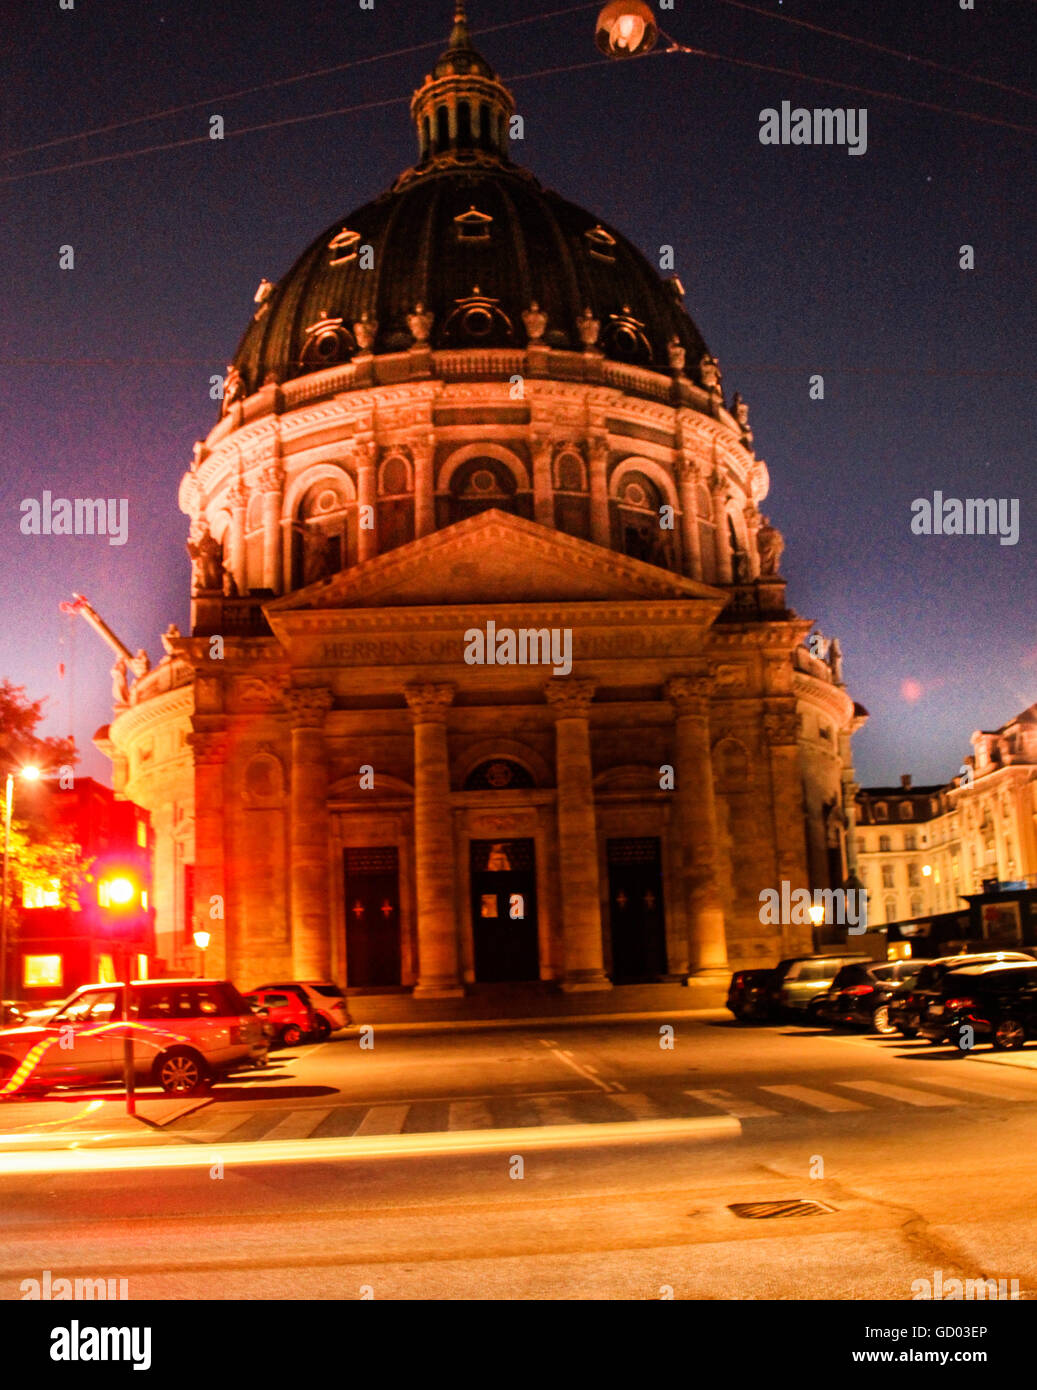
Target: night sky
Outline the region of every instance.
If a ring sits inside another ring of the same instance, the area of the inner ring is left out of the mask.
[[[755,13],[728,0],[678,0],[659,19],[684,44],[805,75],[779,75],[698,56],[656,54],[624,65],[601,60],[592,42],[596,4],[570,9],[560,0],[471,0],[474,41],[503,77],[586,64],[514,83],[527,137],[512,153],[546,184],[620,228],[653,259],[672,243],[689,311],[723,366],[726,392],[741,391],[773,486],[762,508],[785,534],[789,604],[842,642],[849,690],[872,714],[854,746],[860,782],[943,781],[957,771],[973,728],[996,728],[1037,698],[1034,355],[1037,98],[966,80],[788,24],[789,15],[1021,89],[1037,89],[1034,0],[981,0],[968,12],[955,0],[758,0]],[[83,591],[130,648],[163,655],[158,635],[172,620],[188,630],[189,567],[176,491],[195,442],[216,423],[208,378],[224,369],[250,317],[259,279],[278,280],[321,229],[377,195],[416,157],[407,104],[450,32],[450,0],[249,0],[74,0],[36,0],[7,8],[2,34],[0,382],[1,674],[50,699],[47,733],[77,735],[86,772],[109,781],[109,765],[88,740],[110,717],[110,652],[83,623],[59,616],[59,601]],[[868,108],[868,153],[852,158],[844,147],[762,146],[759,113],[782,104]],[[20,535],[21,500],[54,496],[128,498],[129,542]],[[946,497],[1019,498],[1020,538],[913,536],[910,503],[938,490]],[[1018,130],[852,92],[850,85],[1014,122]],[[238,135],[246,126],[377,102],[363,111]],[[276,80],[387,53],[394,57],[280,87]],[[194,138],[199,143],[69,170],[69,164]],[[94,136],[81,133],[198,101],[192,109]],[[228,139],[206,139],[211,114],[223,115]],[[824,374],[825,401],[809,400],[809,377]],[[961,245],[975,246],[975,270],[959,269]],[[75,270],[58,269],[63,245],[74,246]],[[18,154],[70,134],[76,140]]]

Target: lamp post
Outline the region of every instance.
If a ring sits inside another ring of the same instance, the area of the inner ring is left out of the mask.
[[[613,0],[600,11],[596,27],[596,42],[599,49],[610,58],[623,58],[639,56],[648,52],[654,47],[659,32],[651,9],[641,0]]]
[[[193,940],[200,953],[200,965],[199,978],[205,978],[205,953],[211,941],[211,933],[203,929],[198,929],[193,934]]]
[[[136,913],[140,900],[140,884],[127,874],[116,873],[105,876],[98,885],[98,903],[105,911],[107,926],[120,957],[123,992],[123,1069],[127,1114],[135,1117],[135,1070],[133,1038],[132,940]]]
[[[14,779],[15,773],[8,770],[5,787],[5,815],[2,890],[0,890],[0,1005],[7,995],[7,912],[10,848]],[[20,769],[18,775],[28,781],[38,780],[41,774],[38,768],[30,765]]]

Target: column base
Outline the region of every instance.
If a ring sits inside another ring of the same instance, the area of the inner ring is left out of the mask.
[[[417,998],[465,998],[465,989],[463,984],[451,981],[438,982],[432,981],[425,983],[420,983],[413,988],[412,997]]]
[[[613,989],[613,983],[607,976],[580,972],[581,973],[563,979],[560,984],[561,991],[568,993],[600,991],[607,991]]]

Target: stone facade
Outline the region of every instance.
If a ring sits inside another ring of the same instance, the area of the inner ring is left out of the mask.
[[[622,239],[509,164],[501,121],[512,100],[467,44],[463,22],[414,104],[422,157],[384,199],[320,242],[262,300],[229,374],[221,419],[196,451],[180,490],[192,567],[191,635],[165,634],[166,659],[137,681],[100,742],[114,759],[116,790],[151,810],[156,839],[155,896],[159,950],[172,970],[189,966],[192,926],[210,929],[209,967],[247,986],[275,977],[334,978],[348,987],[412,986],[418,994],[451,995],[475,980],[544,979],[570,990],[603,989],[616,979],[686,977],[810,947],[808,930],[760,924],[759,893],[769,886],[838,886],[845,876],[854,791],[849,738],[865,716],[845,692],[839,659],[816,657],[804,645],[812,624],[786,608],[781,536],[759,509],[770,488],[740,397],[728,410],[719,368],[670,286]],[[521,265],[529,290],[472,291],[470,266],[508,210],[511,246],[494,253]],[[398,286],[346,263],[368,228],[374,254],[400,267]],[[586,283],[526,253],[548,224]],[[392,200],[420,198],[439,179],[417,246]],[[432,268],[454,283],[423,299]],[[474,135],[470,110],[497,91]],[[307,329],[306,297],[327,304]],[[441,84],[450,113],[432,126]],[[448,217],[455,196],[473,208]]]

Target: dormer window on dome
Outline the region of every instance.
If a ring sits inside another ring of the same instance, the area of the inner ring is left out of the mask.
[[[453,219],[457,230],[458,240],[464,242],[478,242],[485,243],[490,241],[490,228],[494,220],[492,216],[479,211],[472,205],[467,212],[460,214]]]
[[[615,255],[616,239],[604,228],[600,224],[584,233],[591,255],[598,259],[611,264],[615,264]]]
[[[345,264],[357,258],[361,241],[361,234],[348,228],[344,228],[328,243],[328,247],[333,253],[329,263],[334,266]]]

